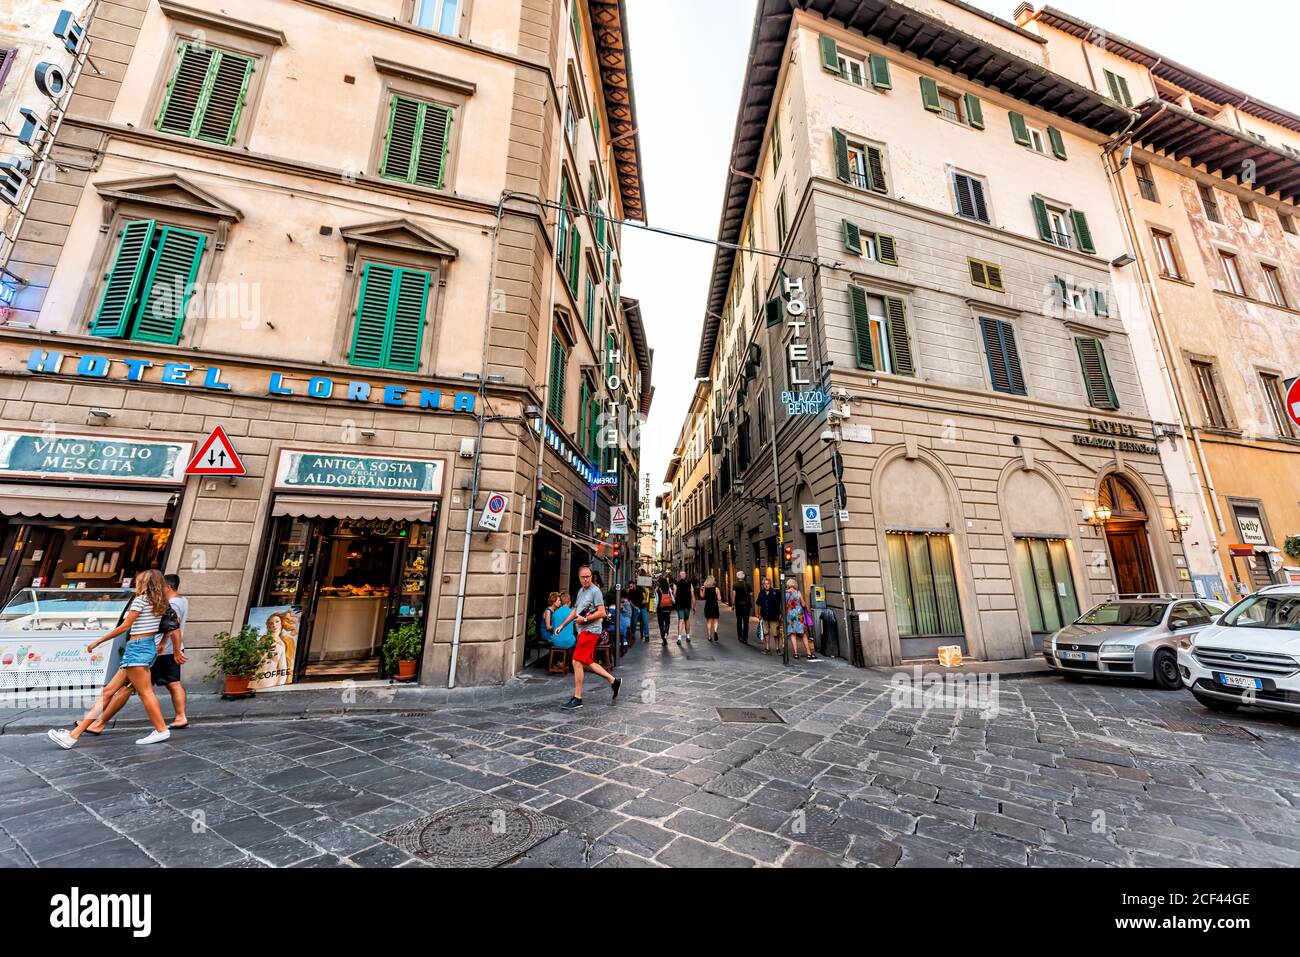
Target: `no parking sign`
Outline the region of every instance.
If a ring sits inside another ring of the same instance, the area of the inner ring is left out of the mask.
[[[493,492],[489,497],[485,508],[480,519],[479,528],[488,531],[498,531],[504,514],[508,506],[509,500],[508,496]]]

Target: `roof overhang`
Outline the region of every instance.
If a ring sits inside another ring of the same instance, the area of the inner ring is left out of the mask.
[[[1084,41],[1147,67],[1154,75],[1206,100],[1223,105],[1230,104],[1243,112],[1295,132],[1300,132],[1300,115],[1255,99],[1245,92],[1219,82],[1197,71],[1173,61],[1146,47],[1052,7],[1046,5],[1033,18]]]
[[[1134,142],[1148,150],[1191,165],[1292,203],[1300,202],[1300,158],[1171,103],[1153,98],[1137,106],[1140,118],[1134,132]]]
[[[721,241],[738,245],[764,141],[772,102],[781,71],[795,7],[834,22],[911,57],[1109,137],[1124,131],[1133,120],[1133,113],[1097,93],[988,42],[968,35],[944,22],[894,0],[759,0],[734,138],[719,235]],[[736,251],[719,246],[716,253],[696,373],[697,378],[709,376],[721,315],[728,293]]]
[[[593,28],[615,168],[617,175],[624,218],[642,222],[646,221],[643,192],[641,151],[632,74],[632,66],[624,0],[588,0],[589,13]]]

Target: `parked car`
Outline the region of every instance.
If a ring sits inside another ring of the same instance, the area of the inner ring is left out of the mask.
[[[1294,585],[1268,586],[1238,602],[1213,625],[1179,643],[1178,660],[1184,684],[1201,704],[1212,711],[1233,712],[1243,705],[1300,714],[1300,586]]]
[[[1071,679],[1090,674],[1150,680],[1163,689],[1178,689],[1182,684],[1177,655],[1179,637],[1197,634],[1228,608],[1226,604],[1211,600],[1177,598],[1169,595],[1116,596],[1093,607],[1072,624],[1058,631],[1045,642],[1043,652],[1045,660],[1052,669]]]

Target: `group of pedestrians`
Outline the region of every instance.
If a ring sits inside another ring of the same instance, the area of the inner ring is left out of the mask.
[[[135,742],[140,745],[150,745],[169,740],[171,731],[189,728],[185,690],[181,682],[181,667],[186,661],[183,638],[188,612],[188,599],[180,595],[180,578],[151,568],[136,577],[134,595],[120,623],[114,628],[87,646],[87,653],[125,633],[128,637],[119,668],[105,686],[95,704],[71,730],[51,729],[47,736],[62,748],[72,749],[83,735],[99,736],[133,693],[139,697],[154,731]],[[160,705],[153,689],[155,685],[167,687],[176,715],[170,725],[164,722]]]

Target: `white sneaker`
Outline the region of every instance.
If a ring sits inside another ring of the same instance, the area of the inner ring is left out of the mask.
[[[68,731],[60,729],[52,729],[47,732],[48,737],[62,748],[66,750],[74,747],[76,743]]]
[[[142,745],[149,745],[162,742],[167,740],[171,737],[170,730],[165,730],[160,732],[155,730],[145,737],[137,740],[135,744]]]

